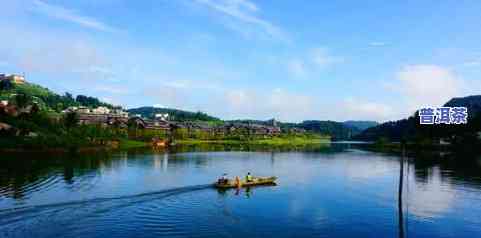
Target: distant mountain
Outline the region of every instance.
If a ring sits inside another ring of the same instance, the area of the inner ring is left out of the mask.
[[[358,129],[362,131],[368,128],[373,127],[379,125],[379,123],[374,121],[359,121],[349,120],[351,121],[347,121],[343,122],[343,124],[348,126],[349,127],[353,127]]]
[[[463,106],[468,108],[469,117],[467,125],[421,126],[419,124],[419,118],[417,113],[409,118],[396,121],[387,122],[367,129],[355,137],[355,139],[372,141],[384,138],[394,141],[399,141],[403,138],[409,140],[431,139],[438,138],[450,138],[454,136],[461,137],[474,137],[477,133],[481,131],[481,95],[473,96],[454,98],[447,102],[444,106],[453,107]]]
[[[411,117],[409,118],[396,121],[392,121],[380,124],[376,126],[368,128],[359,134],[354,137],[354,139],[359,140],[371,141],[375,141],[381,138],[386,138],[392,141],[399,141],[403,138],[408,138],[415,135],[416,127],[417,122],[415,117]]]
[[[350,140],[354,136],[360,133],[362,131],[356,127],[349,126],[344,124],[344,123],[332,121],[327,121],[310,120],[299,123],[277,122],[277,125],[284,131],[288,130],[292,128],[298,128],[306,130],[308,132],[327,135],[331,136],[333,140]],[[249,123],[265,125],[272,125],[272,120],[263,121],[259,120],[232,120],[227,122]]]
[[[222,121],[218,118],[214,117],[202,112],[193,112],[175,109],[169,108],[145,107],[140,107],[138,108],[128,109],[129,114],[133,115],[138,114],[146,118],[154,118],[156,114],[165,114],[165,113],[169,114],[170,120],[181,121]]]
[[[354,136],[360,133],[362,131],[356,128],[347,126],[343,123],[332,121],[324,121],[310,120],[308,121],[304,121],[296,125],[296,126],[304,129],[311,132],[331,135],[333,140],[350,140]]]
[[[481,113],[481,95],[476,95],[474,96],[462,97],[458,98],[454,98],[447,102],[444,106],[449,107],[458,107],[463,106],[468,108],[468,113],[471,115],[475,115]]]

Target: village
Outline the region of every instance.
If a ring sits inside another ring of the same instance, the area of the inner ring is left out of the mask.
[[[156,114],[151,118],[145,118],[138,114],[132,115],[121,109],[110,109],[106,107],[99,107],[91,109],[86,107],[70,107],[61,113],[74,113],[78,114],[79,124],[88,125],[93,125],[114,126],[122,128],[132,128],[138,130],[143,130],[156,131],[162,134],[168,134],[178,129],[184,129],[190,134],[196,131],[207,133],[212,136],[217,135],[227,135],[235,133],[245,133],[254,136],[275,136],[281,134],[281,129],[274,119],[268,121],[268,125],[250,123],[230,122],[226,122],[219,124],[214,124],[203,121],[177,121],[168,114]],[[300,128],[296,132],[302,132]]]
[[[3,95],[0,101],[0,115],[6,116],[0,122],[0,134],[19,136],[24,136],[32,138],[47,134],[49,132],[35,129],[45,127],[44,123],[35,118],[36,112],[42,112],[48,123],[57,123],[68,132],[69,128],[74,126],[88,128],[95,128],[100,131],[110,131],[110,138],[119,136],[136,141],[159,141],[171,143],[175,140],[218,141],[228,140],[233,141],[244,141],[260,139],[267,139],[278,137],[282,134],[305,134],[305,129],[294,127],[282,130],[279,123],[274,119],[266,121],[225,121],[217,119],[213,120],[200,120],[192,118],[177,118],[175,114],[164,113],[138,114],[130,113],[121,107],[103,103],[94,98],[81,95],[75,101],[73,97],[53,95],[53,96],[71,104],[64,107],[57,107],[58,103],[46,105],[50,99],[37,95],[28,95],[23,91],[11,91],[18,87],[29,90],[36,89],[47,90],[26,81],[25,76],[16,74],[0,74],[0,82],[3,87]],[[86,104],[78,99],[80,97],[97,100],[95,104]],[[30,125],[26,127],[21,120],[34,121],[37,126]],[[88,141],[99,135],[90,136]]]

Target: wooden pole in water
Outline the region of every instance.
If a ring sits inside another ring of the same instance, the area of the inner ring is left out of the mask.
[[[400,159],[400,170],[399,177],[398,198],[398,210],[399,234],[399,238],[404,238],[405,236],[404,232],[403,205],[403,188],[404,162],[405,152],[406,142],[403,140],[401,143],[402,151],[402,155]]]

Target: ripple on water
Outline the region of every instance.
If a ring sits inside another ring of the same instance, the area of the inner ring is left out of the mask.
[[[0,227],[5,234],[23,237],[28,236],[28,230],[38,230],[36,237],[50,237],[57,235],[75,237],[102,237],[101,234],[108,236],[115,232],[120,237],[130,234],[154,234],[169,237],[186,237],[194,229],[203,234],[208,233],[211,228],[198,217],[199,212],[192,212],[206,207],[202,206],[202,199],[190,194],[196,190],[195,194],[203,194],[202,187],[194,186],[194,188],[183,188],[130,196],[64,203],[41,206],[34,206],[10,211],[2,211],[0,221]],[[56,227],[53,229],[45,229],[49,227]],[[210,212],[204,212],[204,216]]]
[[[25,199],[29,198],[31,194],[42,192],[47,192],[60,184],[61,178],[58,173],[49,174],[36,178],[27,178],[24,184],[20,184],[14,181],[10,183],[2,188],[0,188],[0,196],[11,197],[18,199]]]

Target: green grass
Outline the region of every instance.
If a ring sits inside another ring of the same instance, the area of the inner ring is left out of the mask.
[[[148,147],[149,145],[148,143],[140,141],[130,140],[124,139],[126,140],[121,140],[119,145],[119,149],[123,149],[122,150],[126,149],[139,148]]]
[[[274,137],[272,138],[261,139],[243,140],[204,140],[192,139],[176,140],[176,144],[187,145],[210,144],[215,144],[236,145],[240,144],[259,145],[270,145],[274,146],[289,145],[302,145],[317,144],[330,143],[330,137],[314,137],[310,138],[306,137],[286,137],[288,138],[280,137]]]

